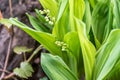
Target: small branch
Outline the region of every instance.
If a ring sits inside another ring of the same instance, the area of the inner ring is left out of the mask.
[[[43,46],[41,45],[39,46],[35,49],[33,53],[29,58],[27,61],[28,62],[30,62],[35,55],[41,50]]]
[[[2,80],[5,75],[5,74],[4,70],[5,72],[8,64],[9,57],[11,52],[12,43],[13,39],[13,35],[14,31],[13,33],[13,27],[11,27],[10,39],[7,52],[7,56],[6,57],[4,66],[3,71],[0,77],[0,80]],[[13,16],[12,11],[12,2],[13,1],[9,0],[9,4],[10,12],[10,16]]]
[[[11,50],[12,42],[12,37],[10,37],[10,39],[8,47],[7,54],[4,66],[3,71],[6,71],[7,66],[10,54]],[[5,73],[6,72],[2,72],[0,79],[0,80],[4,77]]]
[[[3,79],[6,79],[4,80],[12,78],[15,74],[14,73],[10,73],[10,74],[4,77]]]
[[[3,69],[0,69],[1,72],[12,73],[8,71],[7,70],[3,71]]]
[[[3,69],[3,65],[0,61],[0,65]]]
[[[10,14],[11,18],[13,15],[12,10],[13,12],[12,7],[12,0],[9,0],[9,4]]]

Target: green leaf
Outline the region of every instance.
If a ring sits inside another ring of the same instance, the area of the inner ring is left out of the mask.
[[[89,33],[91,28],[92,20],[91,22],[92,18],[91,12],[90,8],[90,5],[88,1],[85,1],[85,14],[83,20],[85,22],[86,26],[86,31],[88,35]]]
[[[9,21],[8,19],[0,19],[0,23],[6,25],[4,26],[8,29],[10,29],[12,25]]]
[[[10,18],[9,20],[11,24],[15,25],[23,30],[31,36],[40,43],[48,50],[53,54],[56,54],[60,56],[62,55],[62,51],[61,50],[55,43],[56,40],[54,36],[51,34],[39,31],[34,30],[29,27],[28,26],[13,18]]]
[[[92,8],[94,8],[96,3],[97,3],[97,0],[89,0],[90,4],[91,4]]]
[[[111,0],[111,4],[113,7],[113,13],[114,17],[113,22],[113,28],[120,28],[120,6],[119,8],[120,4],[120,1],[118,0]]]
[[[113,19],[111,18],[113,18],[112,11],[112,5],[110,4],[110,0],[105,0],[103,1],[99,1],[96,5],[92,13],[92,27],[95,38],[95,40],[97,44],[96,45],[102,44],[106,39],[108,36],[112,28]]]
[[[49,9],[50,11],[50,13],[52,17],[56,17],[58,12],[58,2],[57,4],[56,0],[39,0],[41,4],[44,8],[45,9]]]
[[[70,30],[73,31],[77,31],[77,28],[75,27],[74,20],[73,18],[76,17],[81,20],[82,20],[84,15],[85,9],[85,4],[84,0],[69,0],[69,5],[70,11],[69,9],[70,19],[70,24],[69,22],[70,26]]]
[[[14,50],[13,51],[18,54],[27,53],[25,52],[30,52],[34,49],[32,48],[28,48],[24,46],[18,46],[14,47]]]
[[[59,80],[57,79],[62,80],[79,80],[77,78],[71,71],[59,56],[54,56],[50,54],[48,54],[42,53],[41,60],[41,65],[43,69],[47,75],[50,79],[51,80]]]
[[[69,0],[69,6],[71,15],[75,16],[76,17],[81,20],[82,20],[83,16],[84,16],[85,8],[85,4],[84,0]]]
[[[21,62],[20,68],[15,68],[14,71],[15,74],[22,78],[26,78],[27,79],[29,77],[31,77],[33,72],[34,72],[31,65],[27,62]]]
[[[82,51],[83,60],[84,64],[85,74],[85,79],[87,80],[91,80],[92,78],[92,74],[93,68],[95,61],[96,50],[93,44],[88,40],[86,32],[86,28],[85,24],[81,21],[79,19],[75,18],[74,21],[75,19],[75,24],[77,28],[78,32],[78,34],[79,38]]]
[[[40,78],[39,80],[48,80],[48,78],[46,77],[42,77],[44,78]]]
[[[111,75],[113,75],[115,72],[116,70],[120,69],[120,65],[119,67],[120,63],[120,48],[119,50],[120,46],[119,43],[120,45],[120,30],[118,29],[114,29],[116,30],[112,30],[108,38],[101,48],[98,50],[96,58],[96,63],[94,69],[94,73],[93,77],[94,79],[92,80],[101,80],[105,78],[106,78],[106,76],[110,74]],[[114,73],[112,73],[113,71]]]
[[[59,13],[57,19],[57,20],[53,29],[53,33],[52,31],[53,35],[55,35],[58,39],[59,40],[63,40],[65,34],[70,31],[69,17],[69,13],[68,0],[62,0],[62,2],[60,6]]]
[[[66,6],[68,2],[68,0],[61,0],[61,3],[59,7],[60,7],[59,11],[57,12],[59,12],[57,17],[57,21],[59,21],[63,14],[65,9],[66,9]]]
[[[77,32],[68,32],[64,37],[64,41],[67,45],[67,50],[68,48],[67,53],[67,55],[69,59],[69,64],[68,64],[70,69],[73,71],[71,72],[73,72],[77,75],[78,75],[82,72],[80,72],[81,66],[79,65],[83,65],[82,60],[81,48],[80,47],[79,38]]]

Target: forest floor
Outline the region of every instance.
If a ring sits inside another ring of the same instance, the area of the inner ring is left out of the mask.
[[[16,17],[21,21],[25,23],[30,26],[29,22],[25,14],[26,12],[31,14],[34,15],[34,10],[35,8],[40,9],[41,9],[41,7],[39,1],[40,0],[0,0],[0,9],[4,18]],[[12,72],[14,68],[18,67],[19,65],[20,67],[20,62],[24,61],[23,60],[23,56],[21,55],[17,55],[13,52],[13,48],[16,46],[25,46],[29,47],[36,48],[39,44],[24,32],[21,30],[15,27],[14,29],[14,33],[13,37],[12,42],[9,59],[7,63],[7,66],[6,71]],[[5,66],[6,57],[8,54],[9,47],[10,37],[9,33],[3,25],[0,25],[0,74],[4,73],[3,72],[3,68],[5,67],[4,64]],[[34,69],[34,72],[31,78],[27,79],[28,80],[38,80],[45,75],[44,74],[44,73],[41,68],[40,63],[40,57],[39,59],[40,54],[38,54],[31,62],[32,65]],[[22,79],[17,77],[16,79],[9,78],[6,80],[24,80],[26,79]],[[6,73],[4,76],[10,75]],[[30,56],[28,55],[27,55],[28,57]],[[10,2],[11,1],[13,2]]]

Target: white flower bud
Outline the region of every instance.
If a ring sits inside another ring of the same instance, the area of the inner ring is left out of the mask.
[[[50,23],[48,24],[53,25],[53,22],[51,21],[48,22]]]
[[[66,49],[62,48],[62,51],[66,51]]]
[[[50,13],[50,10],[47,9],[46,12],[49,13]]]
[[[40,12],[41,14],[45,14],[44,13],[41,9]]]
[[[45,16],[45,19],[49,19],[48,16]]]
[[[58,46],[62,46],[60,41],[57,41],[54,43]]]
[[[54,18],[53,16],[52,21],[55,21],[55,17]]]
[[[50,19],[46,19],[47,23],[49,20]]]
[[[66,46],[62,46],[62,51],[66,51]]]
[[[46,10],[43,10],[44,13],[46,13]]]

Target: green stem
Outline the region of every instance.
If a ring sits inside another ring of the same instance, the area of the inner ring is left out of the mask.
[[[27,61],[28,62],[30,62],[35,55],[41,50],[43,46],[41,45],[39,46],[35,49],[33,53],[29,58]]]

